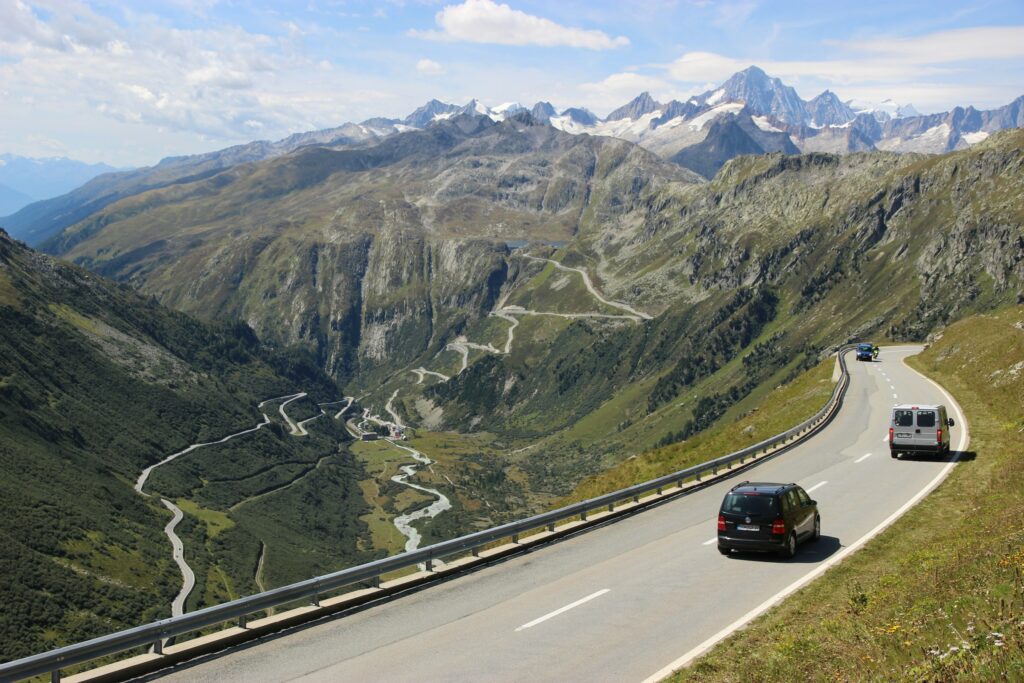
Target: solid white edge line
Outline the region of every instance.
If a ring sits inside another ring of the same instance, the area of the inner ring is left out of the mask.
[[[889,526],[938,486],[958,462],[954,460],[946,465],[939,474],[914,496],[877,526],[851,545],[845,548],[790,585],[668,665],[642,681],[642,683],[656,683],[682,668],[739,629],[840,562]],[[966,420],[958,403],[942,386],[904,363],[906,367],[932,384],[942,392],[958,415],[959,422],[963,427],[957,448],[957,452],[963,452],[969,443],[969,432]]]
[[[827,484],[828,483],[827,479],[826,481],[822,481],[815,485],[805,490],[808,493],[812,492],[817,489]]]
[[[855,460],[854,462],[856,463],[854,464],[859,463],[865,460],[872,455],[872,453],[868,453]]]
[[[611,591],[606,588],[598,591],[594,593],[547,614],[516,628],[515,631],[518,632],[532,627],[561,614],[592,600]]]

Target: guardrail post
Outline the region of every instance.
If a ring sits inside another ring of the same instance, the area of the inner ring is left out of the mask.
[[[480,555],[480,550],[479,546],[476,546],[471,549],[471,555],[477,559]]]
[[[662,495],[662,487],[660,486],[656,488],[657,495]]]
[[[518,544],[519,542],[519,534],[513,534],[511,539],[513,544]]]
[[[162,655],[163,653],[163,638],[158,638],[153,645],[153,649],[155,654]]]
[[[312,606],[319,607],[320,605],[320,595],[318,592],[313,595],[311,602]]]
[[[677,481],[677,488],[683,488],[683,486],[684,482],[682,478]]]
[[[586,521],[587,519],[587,511],[585,510],[580,513],[581,522],[582,521]]]
[[[51,683],[60,683],[61,677],[61,673],[59,669],[51,672]]]
[[[614,502],[610,502],[608,505],[608,512],[613,512],[615,507]]]
[[[633,503],[638,504],[639,502],[639,494],[635,494],[632,499],[633,501]]]
[[[241,615],[238,619],[238,627],[243,629],[247,629],[247,615]]]
[[[377,575],[372,579],[370,583],[372,588],[377,588],[379,589],[381,585],[381,579],[379,575]]]
[[[555,524],[554,522],[547,524],[547,528],[548,532],[553,533],[555,530]]]
[[[424,564],[425,564],[425,569],[428,573],[433,571],[433,559],[431,558],[427,558],[427,559]]]

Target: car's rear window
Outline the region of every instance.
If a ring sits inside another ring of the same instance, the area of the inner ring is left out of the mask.
[[[728,512],[746,514],[774,514],[777,510],[777,505],[775,496],[769,495],[734,493],[730,493],[726,497],[723,507],[724,511]]]
[[[896,410],[894,413],[894,421],[896,426],[901,427],[909,427],[913,426],[913,411],[909,410]]]
[[[936,423],[936,415],[934,411],[919,411],[917,415],[917,427],[935,427]]]

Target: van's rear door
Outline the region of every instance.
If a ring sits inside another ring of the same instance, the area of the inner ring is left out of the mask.
[[[914,436],[915,444],[920,448],[925,450],[936,447],[939,441],[938,430],[943,428],[939,424],[937,411],[933,409],[917,409],[916,414]]]

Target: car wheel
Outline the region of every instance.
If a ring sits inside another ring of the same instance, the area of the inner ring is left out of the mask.
[[[730,549],[722,546],[718,546],[718,550],[720,554],[724,555],[728,555],[732,552],[731,551]]]
[[[812,542],[820,540],[821,535],[820,520],[820,516],[816,514],[814,525],[813,533],[810,539]]]
[[[892,450],[889,452],[891,453],[891,457],[895,459],[898,459],[899,455],[898,451]]]
[[[796,555],[797,549],[797,540],[795,532],[791,532],[782,551],[782,555],[787,558],[792,558]]]

